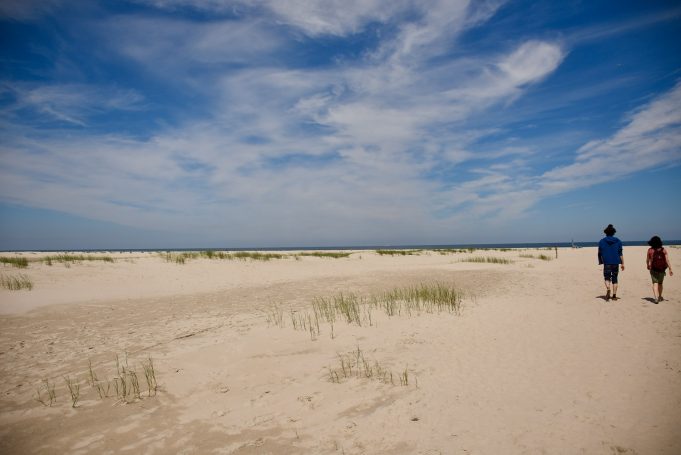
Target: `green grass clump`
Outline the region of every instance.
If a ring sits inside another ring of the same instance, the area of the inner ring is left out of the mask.
[[[458,262],[482,263],[501,264],[512,264],[513,261],[503,258],[487,256],[483,257],[484,256],[476,256],[478,257],[473,257],[462,259]]]
[[[23,257],[0,257],[0,263],[13,266],[13,267],[22,268],[27,268],[28,266],[28,259]]]
[[[230,254],[234,259],[238,259],[243,260],[249,259],[261,261],[268,261],[272,259],[281,259],[285,257],[285,255],[276,253],[270,253],[248,252],[237,252]]]
[[[68,264],[72,263],[76,263],[86,261],[100,261],[113,263],[115,261],[113,257],[104,255],[89,255],[61,254],[56,255],[50,255],[46,256],[42,259],[46,264],[51,266],[54,262]]]
[[[394,289],[379,296],[372,298],[372,305],[379,308],[383,309],[386,315],[391,316],[398,315],[404,313],[410,316],[414,313],[418,314],[423,313],[432,313],[451,312],[460,315],[462,299],[462,293],[458,289],[439,283],[434,284],[424,284],[417,286]]]
[[[335,335],[334,328],[338,321],[357,326],[373,326],[375,319],[373,311],[381,311],[388,316],[406,315],[410,316],[425,313],[440,313],[445,312],[460,314],[462,305],[463,295],[461,291],[453,287],[440,283],[436,283],[395,289],[379,294],[373,295],[367,298],[360,297],[352,293],[342,293],[329,297],[315,297],[309,310],[290,310],[289,317],[291,325],[294,330],[309,332],[311,339],[315,340],[320,335],[322,324],[328,324],[330,328],[330,335],[333,340]],[[284,326],[282,309],[275,304],[271,309],[265,312],[265,317],[268,323],[280,327]]]
[[[379,249],[374,251],[378,254],[382,256],[387,255],[394,256],[398,255],[399,256],[418,255],[422,250],[397,250],[383,249]]]
[[[248,252],[248,251],[229,253],[212,250],[203,250],[205,251],[193,252],[187,252],[177,253],[169,252],[161,253],[161,257],[167,262],[173,262],[177,264],[185,264],[187,260],[192,259],[204,258],[214,260],[250,260],[268,261],[272,259],[283,259],[287,257],[287,255],[275,253]]]
[[[439,253],[441,255],[455,254],[464,253],[471,253],[475,251],[476,250],[472,248],[466,249],[454,249],[449,248],[445,249],[436,249],[432,251]]]
[[[31,280],[27,275],[23,274],[19,274],[16,276],[10,276],[0,275],[0,287],[7,289],[12,291],[17,290],[25,289],[30,290],[33,288],[33,284]]]
[[[328,258],[332,258],[336,259],[349,257],[352,254],[349,252],[303,252],[295,255],[303,257],[307,256],[311,257]]]

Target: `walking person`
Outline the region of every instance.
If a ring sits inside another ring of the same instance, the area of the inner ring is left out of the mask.
[[[646,263],[651,276],[654,299],[654,303],[658,303],[664,300],[662,295],[663,289],[663,283],[667,267],[669,270],[669,275],[673,277],[673,273],[666,249],[662,247],[664,246],[659,236],[653,236],[648,243],[651,248],[648,249]]]
[[[603,265],[603,273],[605,282],[606,292],[605,300],[609,301],[612,295],[612,300],[617,300],[618,278],[618,274],[620,266],[623,272],[625,269],[623,254],[623,249],[622,242],[615,236],[616,230],[611,223],[604,230],[606,236],[599,241],[598,252],[598,263]]]

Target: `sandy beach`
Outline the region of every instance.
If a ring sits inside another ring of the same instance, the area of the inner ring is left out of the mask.
[[[627,247],[617,301],[606,301],[595,248],[547,250],[462,251],[442,253],[426,250],[410,255],[380,255],[373,251],[354,251],[347,257],[287,256],[266,261],[251,259],[188,258],[183,264],[157,253],[99,253],[114,261],[43,262],[46,253],[2,254],[6,257],[26,257],[28,268],[0,265],[2,276],[24,275],[32,282],[33,290],[0,290],[0,454],[528,454],[681,454],[681,307],[678,276],[665,279],[665,301],[654,305],[645,260],[646,247]],[[394,315],[383,309],[388,293],[408,289],[444,289],[456,293],[457,305],[444,307],[400,305]],[[355,301],[360,311],[357,322],[314,320],[320,302],[342,302]],[[132,380],[131,371],[139,381],[139,393],[126,381],[127,393],[115,392],[113,383]],[[157,390],[150,390],[144,371],[151,359]],[[681,270],[681,249],[669,248],[674,271]],[[80,387],[75,408],[65,377]],[[493,262],[468,262],[473,258],[492,258]]]

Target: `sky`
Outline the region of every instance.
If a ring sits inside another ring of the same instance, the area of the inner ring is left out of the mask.
[[[192,248],[470,244],[489,243],[598,241],[606,224],[614,223],[622,240],[681,239],[681,3],[661,1],[331,0],[3,0],[0,4],[0,250],[35,249]]]

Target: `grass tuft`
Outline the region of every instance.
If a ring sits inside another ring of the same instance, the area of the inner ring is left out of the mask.
[[[37,388],[36,393],[36,401],[40,402],[43,406],[47,406],[51,407],[56,400],[56,396],[55,387],[53,383],[51,384],[47,378],[43,380],[42,385]],[[43,387],[46,393],[46,397],[43,399],[42,392]]]
[[[459,262],[481,263],[502,264],[513,264],[513,261],[508,259],[498,257],[486,256],[475,256],[473,257],[465,258],[460,260]]]
[[[530,254],[520,254],[519,257],[524,258],[529,258],[542,260],[546,261],[550,261],[553,260],[553,257],[543,254],[536,255]]]
[[[386,255],[393,256],[399,256],[418,255],[423,250],[412,250],[402,249],[398,250],[390,249],[379,249],[375,252],[382,256]]]
[[[305,256],[311,257],[328,258],[332,258],[336,259],[349,257],[352,254],[349,252],[302,252],[293,256],[300,257],[307,257]]]
[[[358,345],[356,350],[343,354],[337,354],[338,363],[336,367],[328,367],[328,378],[331,383],[341,383],[343,380],[352,378],[373,380],[386,384],[395,385],[395,374],[377,360],[368,358]],[[407,368],[405,367],[404,371],[398,375],[399,385],[407,387],[409,384],[409,373]]]
[[[64,376],[64,380],[71,397],[72,403],[72,407],[75,408],[78,401],[80,397],[80,385],[77,380],[78,379],[73,379],[68,376]]]
[[[288,255],[273,253],[247,252],[248,251],[229,253],[212,250],[203,250],[205,251],[191,252],[183,252],[179,253],[169,252],[161,253],[161,257],[167,262],[173,262],[177,264],[185,264],[187,260],[192,260],[202,258],[214,260],[250,260],[268,261],[274,259],[283,259],[289,256]]]
[[[388,316],[405,315],[410,316],[425,313],[437,314],[445,312],[460,314],[463,295],[461,291],[453,287],[440,283],[434,283],[402,288],[396,288],[390,291],[364,298],[351,293],[342,293],[329,297],[315,297],[309,310],[295,310],[291,308],[289,314],[290,323],[294,330],[309,332],[312,340],[317,339],[321,332],[321,324],[328,324],[330,328],[330,335],[333,340],[335,336],[334,327],[339,320],[349,325],[366,326],[371,326],[375,325],[374,311],[382,311]],[[283,309],[274,304],[270,309],[266,310],[265,317],[268,324],[284,327]]]
[[[158,386],[155,374],[155,370],[152,359],[149,355],[147,362],[143,362],[142,365],[148,389],[148,397],[155,396],[157,392]]]
[[[28,259],[24,257],[0,257],[0,263],[7,265],[10,265],[17,268],[28,268]]]
[[[11,291],[25,289],[32,290],[33,286],[33,282],[31,280],[27,275],[23,274],[19,274],[16,276],[6,275],[0,275],[0,287],[7,289]]]
[[[69,254],[59,254],[57,255],[49,255],[42,258],[43,261],[49,266],[53,265],[54,262],[61,263],[68,265],[72,263],[79,263],[85,261],[100,261],[113,263],[115,261],[113,257],[104,255],[87,255],[79,254],[81,255]]]

